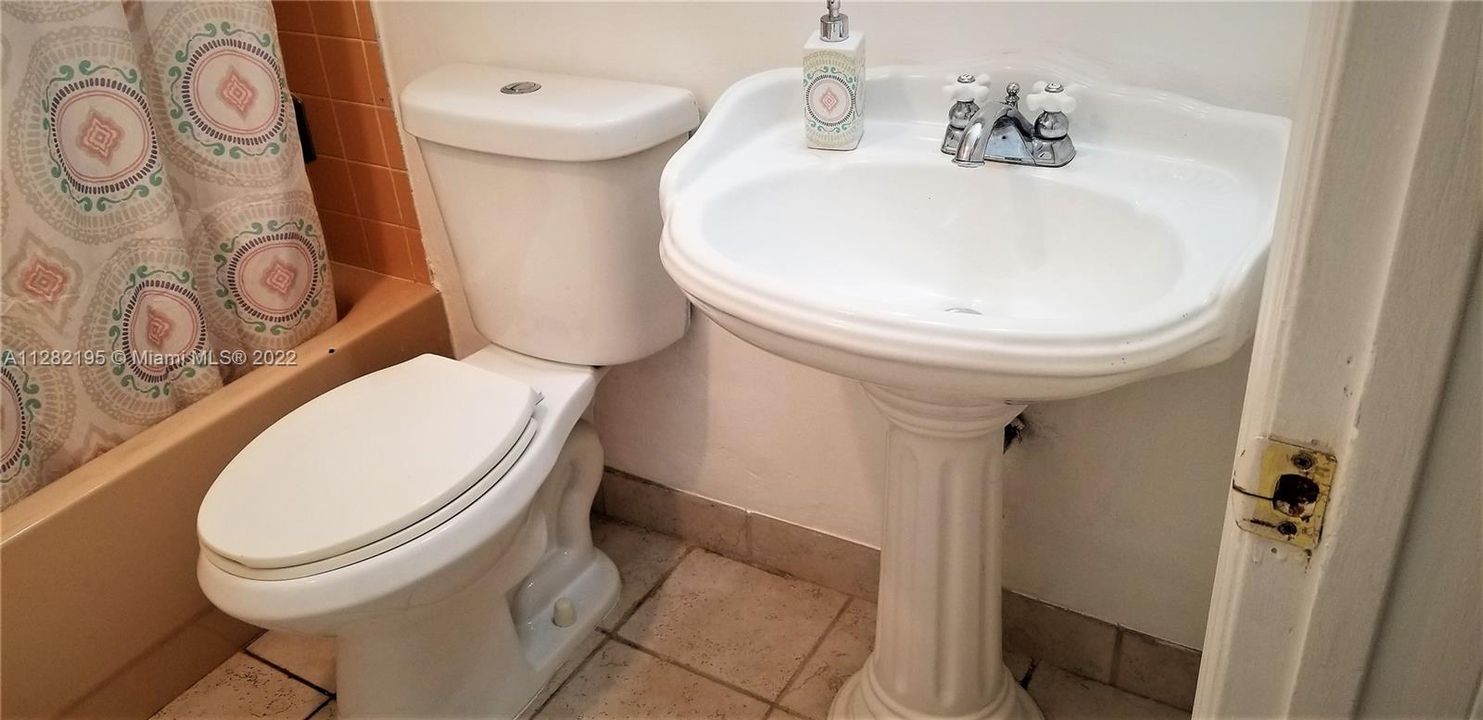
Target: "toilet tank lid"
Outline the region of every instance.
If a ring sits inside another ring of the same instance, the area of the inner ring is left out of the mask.
[[[401,93],[401,110],[405,130],[415,137],[451,146],[500,155],[541,160],[582,162],[617,158],[643,151],[685,134],[699,126],[699,114],[694,96],[688,90],[652,84],[581,77],[476,64],[449,64],[437,68],[411,81]],[[538,83],[539,89],[526,92],[501,91],[508,86],[515,90],[531,88],[521,83]]]

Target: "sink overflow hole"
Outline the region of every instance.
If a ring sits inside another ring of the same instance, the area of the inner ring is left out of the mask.
[[[971,308],[963,307],[954,307],[945,309],[945,312],[962,314],[979,315],[983,315],[980,312]]]

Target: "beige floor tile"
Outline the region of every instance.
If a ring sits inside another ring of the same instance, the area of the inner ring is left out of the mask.
[[[593,538],[595,545],[612,559],[620,573],[622,585],[616,606],[599,624],[604,630],[612,630],[621,619],[626,616],[683,557],[686,547],[680,539],[631,525],[604,520],[593,519]]]
[[[768,705],[689,671],[617,642],[608,642],[556,695],[537,717],[551,720],[612,718],[618,720],[673,718],[687,720],[705,718],[745,720],[749,718],[759,720],[767,714]]]
[[[331,700],[322,706],[308,720],[337,720],[337,705],[335,700]]]
[[[850,604],[779,700],[779,705],[810,720],[823,720],[834,697],[847,679],[862,667],[873,645],[876,605],[857,599]]]
[[[181,720],[235,718],[306,718],[327,698],[324,694],[243,653],[237,653],[153,716],[158,720]]]
[[[767,717],[767,720],[805,720],[781,708],[774,708]]]
[[[1033,675],[1028,690],[1043,712],[1047,720],[1107,720],[1117,718],[1189,718],[1188,713],[1067,672],[1051,665],[1039,664]]]
[[[1199,651],[1165,642],[1139,633],[1124,630],[1120,644],[1116,681],[1117,686],[1136,694],[1187,710],[1191,708],[1195,694],[1201,656]]]
[[[560,666],[552,677],[518,717],[522,720],[534,716],[572,675],[607,638],[605,634],[594,630],[573,652],[571,656]]]
[[[776,698],[846,602],[844,594],[761,570],[701,550],[687,555],[667,580],[618,630],[618,635],[669,659],[768,698]]]
[[[619,630],[618,635],[669,659],[770,699],[777,697],[848,599],[843,594],[801,581],[780,577],[708,552],[698,551],[689,553],[674,572]]]
[[[1103,682],[1110,681],[1117,633],[1116,627],[1069,610],[1045,604],[1007,591],[1003,597],[1004,648],[1019,653]]]
[[[335,688],[335,642],[333,638],[310,636],[270,630],[247,647],[249,652],[294,674],[323,689],[333,692]]]

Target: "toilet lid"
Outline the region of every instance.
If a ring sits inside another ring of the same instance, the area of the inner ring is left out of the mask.
[[[426,355],[351,381],[320,396],[285,416],[257,437],[228,464],[204,498],[198,517],[198,536],[210,551],[250,568],[283,568],[335,557],[387,537],[427,517],[474,485],[507,455],[529,425],[538,396],[527,383],[436,355]]]

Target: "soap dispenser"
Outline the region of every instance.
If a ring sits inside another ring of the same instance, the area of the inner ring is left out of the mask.
[[[858,146],[863,134],[862,104],[865,70],[863,33],[851,33],[847,16],[839,12],[840,0],[827,0],[827,13],[820,17],[820,30],[805,43],[803,67],[805,94],[805,134],[808,147],[833,150],[852,150]]]

